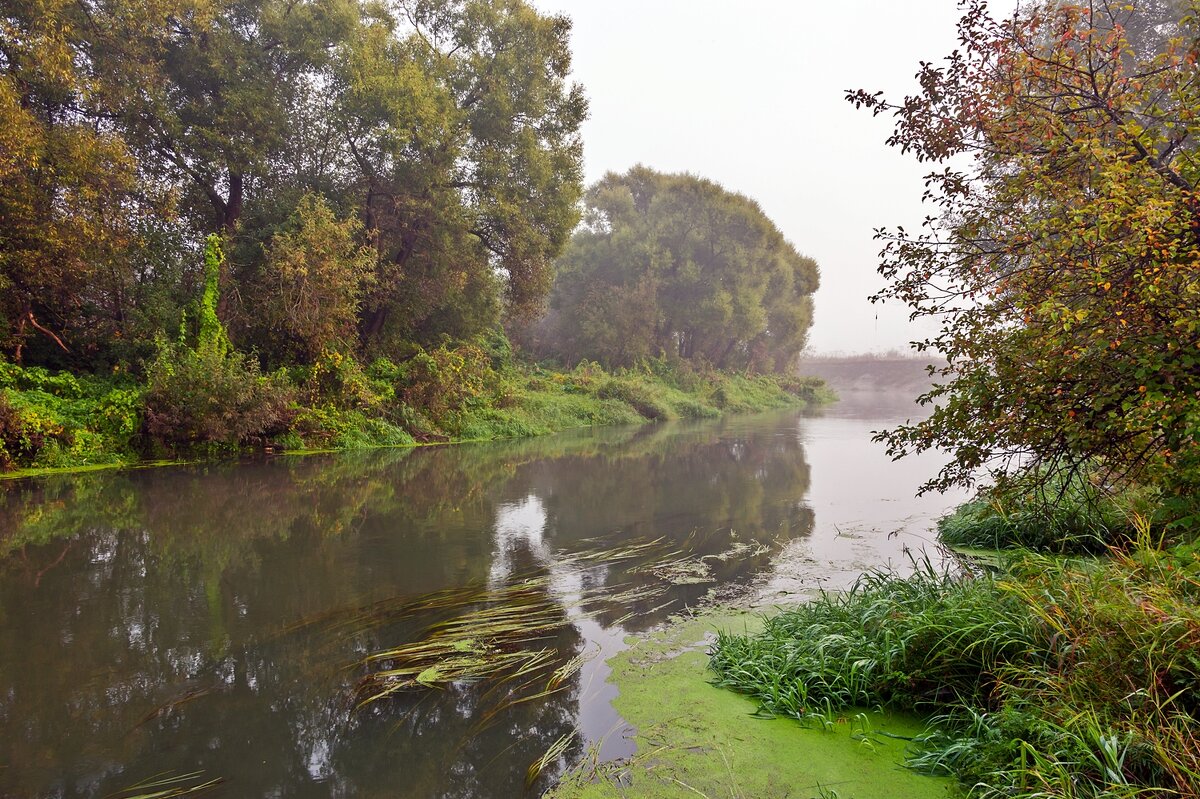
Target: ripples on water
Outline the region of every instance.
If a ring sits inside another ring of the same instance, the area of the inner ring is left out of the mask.
[[[870,440],[870,430],[901,418],[909,406],[850,401],[816,416],[787,413],[706,422],[583,431],[524,441],[45,478],[0,484],[0,796],[102,797],[155,775],[202,772],[236,796],[513,797],[523,795],[527,767],[562,737],[574,735],[570,746],[528,792],[535,794],[590,745],[608,759],[630,753],[622,724],[611,710],[606,657],[621,648],[623,638],[701,600],[713,587],[757,581],[761,602],[784,601],[822,584],[836,586],[926,540],[930,519],[954,498],[911,499],[929,465],[892,464]],[[523,580],[544,594],[541,606],[560,609],[563,623],[536,645],[584,661],[559,690],[530,703],[503,701],[517,683],[460,684],[411,692],[355,710],[355,685],[367,672],[359,663],[367,654],[417,640],[459,610],[412,610],[422,597],[445,590],[493,591]],[[579,554],[655,541],[656,552],[607,563],[580,561]],[[645,568],[670,553],[687,567],[670,573]],[[367,609],[407,608],[362,622]]]

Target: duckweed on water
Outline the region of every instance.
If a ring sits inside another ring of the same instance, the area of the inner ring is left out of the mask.
[[[743,799],[943,799],[951,794],[952,782],[914,773],[900,765],[909,738],[920,732],[920,724],[902,714],[873,712],[837,714],[819,729],[808,729],[786,719],[763,720],[750,718],[756,703],[741,695],[712,686],[705,678],[707,659],[703,651],[714,629],[757,630],[763,622],[756,615],[716,611],[694,617],[680,617],[665,629],[629,640],[630,647],[609,661],[618,691],[613,706],[633,729],[629,732],[638,750],[632,757],[615,762],[601,762],[597,754],[584,758],[549,795],[557,799],[587,799],[709,797]]]
[[[911,578],[869,573],[846,595],[828,595],[769,620],[759,635],[721,635],[710,662],[719,684],[752,696],[764,713],[812,721],[857,704],[933,714],[931,729],[917,739],[910,765],[928,773],[955,775],[974,797],[1111,797],[1200,795],[1200,560],[1190,549],[1161,552],[1144,547],[1104,562],[1066,561],[1025,555],[992,574],[968,570],[940,571],[927,563]]]

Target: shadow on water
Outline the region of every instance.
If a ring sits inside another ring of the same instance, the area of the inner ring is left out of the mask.
[[[813,511],[803,502],[811,479],[795,413],[710,422],[593,430],[515,442],[274,459],[256,462],[45,478],[0,485],[0,796],[101,797],[156,774],[197,772],[227,781],[216,790],[238,796],[521,796],[527,768],[556,742],[578,733],[531,790],[535,793],[587,744],[602,742],[605,757],[627,752],[610,705],[604,660],[627,633],[652,625],[718,586],[746,580],[768,567],[774,553],[813,530]],[[513,684],[451,682],[354,709],[366,655],[417,640],[446,613],[405,611],[371,624],[347,624],[364,609],[470,587],[492,590],[528,579],[562,622],[538,644],[583,663],[554,693],[516,704],[496,700]],[[637,558],[580,565],[579,554],[651,541],[687,566],[673,575],[653,574]],[[655,580],[667,583],[658,594],[627,591]],[[579,597],[610,598],[581,613]]]

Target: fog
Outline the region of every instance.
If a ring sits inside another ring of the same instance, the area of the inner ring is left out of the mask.
[[[879,246],[872,238],[875,227],[899,225],[915,229],[928,211],[920,204],[925,168],[885,146],[890,121],[856,110],[843,99],[845,89],[882,90],[897,97],[913,92],[918,61],[940,59],[956,47],[955,23],[960,15],[955,0],[921,0],[903,3],[845,0],[835,3],[749,1],[735,4],[699,0],[533,0],[542,11],[564,13],[573,19],[574,74],[590,98],[591,115],[583,129],[587,182],[640,163],[662,171],[692,172],[755,198],[797,248],[818,260],[823,275],[809,347],[816,353],[879,351],[901,348],[928,329],[909,324],[907,309],[894,305],[871,305],[866,297],[882,285],[875,271]]]

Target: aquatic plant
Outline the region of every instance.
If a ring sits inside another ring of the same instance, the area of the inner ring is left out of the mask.
[[[575,619],[663,597],[672,583],[663,578],[614,586],[599,583],[568,598],[554,591],[554,575],[542,573],[520,576],[499,587],[473,586],[444,590],[413,599],[387,600],[362,609],[340,622],[355,632],[385,626],[397,619],[411,618],[416,613],[436,611],[444,617],[429,625],[416,639],[368,655],[358,664],[367,671],[358,686],[360,707],[403,692],[492,679],[498,682],[521,681],[516,701],[527,701],[536,685],[536,696],[559,690],[584,661],[578,653],[560,651],[553,642],[556,634]],[[561,569],[585,569],[631,561],[674,562],[680,555],[660,539],[617,547],[599,547],[574,553],[562,553],[555,561]],[[643,611],[647,613],[663,609],[660,604]]]
[[[108,795],[105,799],[174,799],[178,797],[195,796],[213,789],[224,783],[222,778],[205,779],[203,770],[178,775],[166,772],[152,776],[129,787]]]

